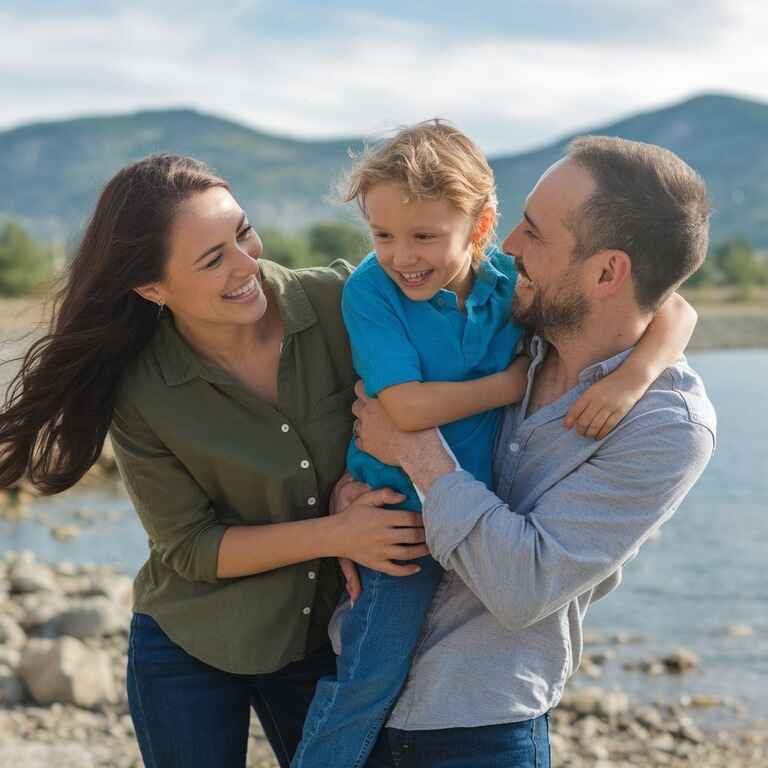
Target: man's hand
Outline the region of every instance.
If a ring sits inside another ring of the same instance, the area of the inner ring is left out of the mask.
[[[379,402],[366,396],[362,382],[358,381],[354,388],[358,398],[351,407],[356,417],[354,430],[356,447],[372,455],[383,463],[402,467],[418,490],[425,496],[433,482],[441,476],[452,472],[458,467],[446,449],[437,430],[431,429],[415,432],[405,432],[398,430]]]
[[[337,482],[332,492],[329,503],[329,515],[335,515],[345,510],[349,505],[371,489],[369,485],[354,480],[351,474],[346,472]],[[361,581],[355,564],[350,558],[338,557],[338,561],[346,582],[346,588],[353,606],[362,591]]]

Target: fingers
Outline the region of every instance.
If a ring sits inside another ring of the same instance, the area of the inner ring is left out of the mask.
[[[362,592],[362,587],[357,568],[353,561],[346,558],[339,558],[339,563],[346,582],[346,589],[353,605]]]
[[[365,391],[364,385],[362,380],[358,380],[355,385],[354,390],[358,400],[362,402],[363,406],[369,399]]]
[[[389,504],[396,504],[405,500],[405,495],[388,488],[381,488],[362,494],[356,501],[370,506],[379,507]],[[393,522],[394,525],[406,525],[409,523],[399,523]],[[401,511],[393,510],[393,513],[400,514]],[[411,515],[416,513],[407,513]]]
[[[351,481],[342,488],[339,493],[339,502],[341,507],[345,507],[366,493],[371,492],[371,487],[364,483],[356,481]]]
[[[423,528],[423,516],[419,513],[403,510],[388,510],[387,513],[392,525],[396,527],[404,527],[408,528],[412,527],[419,528]]]
[[[417,565],[401,565],[394,563],[385,563],[377,570],[392,576],[409,576],[420,572],[421,568]]]
[[[611,432],[623,417],[622,412],[614,412],[608,418],[596,436],[597,439],[603,439]]]
[[[575,428],[578,433],[583,436],[586,436],[589,428],[595,418],[601,410],[601,406],[595,402],[590,402],[579,416],[575,423]]]
[[[581,396],[571,407],[568,412],[565,419],[564,425],[566,429],[571,429],[584,411],[588,404],[588,400]]]
[[[597,413],[583,434],[587,437],[596,438],[599,433],[611,415],[611,411],[607,409],[603,409]]]
[[[390,547],[387,553],[388,560],[400,560],[405,561],[418,559],[427,555],[431,554],[425,544],[419,545],[397,545]]]

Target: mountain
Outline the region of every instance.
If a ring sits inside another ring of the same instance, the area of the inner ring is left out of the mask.
[[[102,186],[119,168],[153,152],[176,152],[205,160],[230,183],[239,201],[257,221],[286,230],[295,230],[312,221],[340,216],[340,210],[325,200],[330,190],[330,184],[349,160],[349,148],[360,149],[361,140],[303,141],[266,134],[218,117],[184,109],[164,111],[146,111],[120,116],[88,117],[67,121],[31,124],[0,133],[0,215],[18,217],[32,225],[38,236],[62,240],[80,232]]]
[[[511,224],[523,206],[526,196],[542,171],[562,156],[569,141],[576,136],[588,134],[615,136],[661,145],[675,152],[700,173],[706,181],[712,205],[711,242],[717,243],[734,236],[742,236],[761,248],[768,248],[768,104],[761,103],[725,95],[707,94],[661,109],[642,113],[611,124],[577,132],[536,151],[495,159],[492,163],[496,176],[502,213],[508,212],[505,218]],[[506,222],[502,220],[501,231]]]
[[[346,214],[326,200],[332,183],[349,162],[349,150],[359,151],[363,140],[303,141],[266,134],[224,119],[190,110],[170,110],[32,124],[0,133],[0,215],[19,217],[31,225],[37,236],[60,240],[74,236],[81,228],[102,184],[121,166],[154,151],[174,151],[204,159],[229,180],[237,197],[258,224],[294,231],[317,219],[337,218]],[[706,178],[713,203],[713,243],[740,234],[760,247],[768,247],[768,105],[727,95],[707,94],[661,109],[630,116],[618,122],[581,131],[535,151],[494,158],[491,163],[496,174],[502,213],[501,232],[516,221],[526,196],[542,172],[562,154],[569,139],[587,133],[619,136],[663,145],[679,154]]]

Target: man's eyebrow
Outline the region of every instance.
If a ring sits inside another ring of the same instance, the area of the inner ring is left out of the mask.
[[[525,219],[528,223],[530,227],[538,232],[540,232],[539,228],[535,222],[531,217],[527,211],[523,211],[523,215]]]
[[[224,247],[225,243],[219,243],[209,248],[199,256],[197,258],[194,263],[195,265],[201,260],[215,251]],[[243,212],[238,224],[236,228],[236,232],[239,232],[247,218],[245,212]]]

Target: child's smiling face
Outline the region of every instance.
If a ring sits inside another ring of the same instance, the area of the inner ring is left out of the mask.
[[[442,288],[454,291],[462,304],[472,288],[472,243],[476,228],[474,221],[445,198],[408,200],[405,191],[399,184],[382,183],[372,187],[365,196],[365,210],[378,260],[382,268],[410,299],[420,301],[429,300]]]

